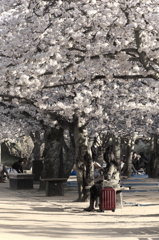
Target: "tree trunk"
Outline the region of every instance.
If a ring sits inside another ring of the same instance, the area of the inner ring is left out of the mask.
[[[120,161],[121,153],[121,141],[120,137],[115,137],[114,135],[113,140],[113,148],[114,154],[119,165],[120,165],[121,159]]]
[[[127,143],[126,154],[126,164],[125,162],[126,166],[126,172],[125,170],[124,175],[129,177],[130,179],[132,172],[132,157],[134,149],[135,142],[135,138],[130,138]]]
[[[93,185],[94,179],[93,163],[92,160],[91,156],[90,149],[88,149],[88,142],[87,129],[81,127],[81,124],[77,118],[75,121],[74,131],[75,145],[75,152],[76,166],[76,170],[78,186],[78,192],[79,196],[78,201],[87,201],[89,197],[88,195],[87,187]]]
[[[43,155],[44,155],[44,164],[41,178],[56,178],[60,177],[60,170],[63,169],[63,166],[60,166],[61,159],[61,152],[63,141],[63,130],[62,128],[56,129],[58,128],[53,128],[47,127],[44,136],[45,143],[45,147]]]
[[[125,139],[123,138],[121,138],[121,154],[126,156],[127,146],[126,142],[125,144]]]
[[[105,139],[103,135],[99,135],[101,136],[98,136],[97,141],[101,143],[100,144],[98,147],[97,158],[97,162],[102,166],[103,166],[103,162],[104,158],[103,156],[105,151],[105,147],[103,147],[103,142]]]
[[[72,135],[70,135],[70,145],[71,146],[67,147],[64,141],[63,133],[64,131],[61,127],[60,129],[52,128],[48,127],[45,132],[44,136],[45,142],[45,147],[43,155],[44,157],[44,163],[43,170],[41,176],[42,179],[51,178],[69,178],[72,169],[75,162],[75,152],[74,139]],[[63,155],[63,151],[64,147],[66,151],[66,147],[67,148],[66,155],[66,161],[64,161]],[[41,181],[40,184],[40,189],[44,189],[45,187],[45,182]]]
[[[64,140],[63,145],[64,150],[65,148],[66,155],[66,159],[64,163],[63,161],[63,177],[65,178],[69,178],[70,175],[74,164],[75,164],[75,145],[74,138],[73,134],[69,133],[70,138],[70,142],[69,147],[67,145]]]
[[[124,174],[125,175],[129,177],[131,177],[132,169],[131,171],[132,158],[131,143],[131,139],[129,139],[128,142],[126,152],[126,162],[127,168]]]
[[[34,132],[36,133],[32,133],[31,131],[30,136],[34,144],[34,147],[31,154],[31,158],[34,160],[40,160],[40,148],[42,143],[40,137],[40,132],[38,131]]]
[[[158,178],[159,176],[159,136],[155,134],[151,136],[150,149],[150,159],[148,165],[148,176],[152,178]]]
[[[91,150],[92,142],[88,142],[88,148],[84,156],[84,182],[83,189],[84,195],[82,200],[84,201],[88,201],[90,198],[90,188],[94,183],[94,167],[92,158],[92,154]]]

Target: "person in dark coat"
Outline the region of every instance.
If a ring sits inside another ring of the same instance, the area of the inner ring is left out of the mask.
[[[137,153],[135,152],[133,152],[132,160],[132,164],[134,165],[134,168],[136,163],[137,157]]]
[[[16,170],[18,174],[19,173],[23,173],[22,163],[25,161],[21,158],[20,157],[19,161],[15,162],[12,166],[12,169]]]
[[[98,146],[98,142],[96,139],[93,143],[92,148],[91,146],[92,158],[95,163],[97,160],[98,148],[99,144]]]
[[[143,152],[140,152],[141,159],[140,160],[141,164],[140,162],[142,168],[144,168],[145,172],[147,170],[148,160],[148,159],[144,154]]]
[[[111,151],[113,151],[113,145],[111,145],[107,147],[103,155],[103,158],[106,163],[107,161],[107,154],[108,150]]]
[[[136,162],[135,167],[137,171],[143,171],[143,173],[145,169],[145,165],[144,160],[143,158],[142,160],[140,155],[137,155],[137,158]]]

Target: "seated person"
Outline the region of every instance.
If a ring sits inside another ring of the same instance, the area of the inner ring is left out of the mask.
[[[135,164],[137,159],[137,153],[135,152],[133,152],[132,160],[132,164],[134,165],[135,168]]]
[[[94,209],[94,203],[97,197],[99,197],[102,189],[104,187],[111,187],[115,188],[121,186],[119,185],[120,179],[120,167],[116,160],[114,155],[112,151],[108,147],[106,154],[106,159],[107,165],[106,170],[105,168],[103,172],[104,180],[104,181],[101,180],[100,182],[93,185],[90,189],[90,205],[89,207],[84,209],[86,211],[93,211]]]
[[[126,161],[121,160],[121,174],[124,175],[125,175],[127,170],[127,166]],[[134,173],[139,174],[137,170],[135,168],[133,162],[131,165],[131,172]]]
[[[140,164],[141,168],[143,168],[146,173],[148,165],[148,160],[146,156],[145,156],[143,152],[140,152],[140,156],[141,156],[140,160]]]
[[[139,174],[137,170],[136,169],[132,163],[131,166],[132,174],[135,173]]]
[[[6,182],[4,180],[4,172],[9,180],[9,177],[7,169],[4,164],[0,164],[0,182],[4,182],[2,183]]]
[[[25,170],[29,170],[29,165],[28,167],[29,161],[28,163],[27,158],[22,158],[23,161],[22,166],[23,172]]]
[[[144,172],[145,168],[145,164],[143,160],[142,160],[140,155],[137,155],[135,166],[135,169],[140,172]]]
[[[23,167],[22,169],[23,160],[21,157],[19,160],[12,165],[12,168],[13,172],[18,173],[23,173]]]

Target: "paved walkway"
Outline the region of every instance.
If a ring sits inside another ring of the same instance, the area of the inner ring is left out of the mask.
[[[131,179],[123,183],[128,185],[133,183],[132,188],[133,192],[123,192],[123,199],[125,203],[123,209],[116,209],[115,213],[108,211],[101,213],[96,211],[90,213],[83,211],[84,207],[88,206],[88,203],[83,203],[75,202],[78,196],[77,191],[77,187],[67,187],[65,190],[65,196],[61,197],[46,197],[44,191],[39,191],[37,183],[32,190],[11,190],[9,187],[9,183],[0,183],[0,240],[26,240],[30,239],[37,240],[59,239],[61,240],[76,239],[93,240],[97,239],[132,240],[159,240],[159,184],[158,180],[150,179]]]

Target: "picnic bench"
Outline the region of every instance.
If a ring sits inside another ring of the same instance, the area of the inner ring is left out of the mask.
[[[46,196],[64,196],[64,186],[63,186],[64,184],[63,183],[67,181],[67,178],[51,178],[49,179],[40,179],[41,181],[45,181],[46,183]]]
[[[18,173],[16,174],[9,174],[9,176],[10,188],[15,189],[33,189],[33,186],[34,174],[22,173]]]

